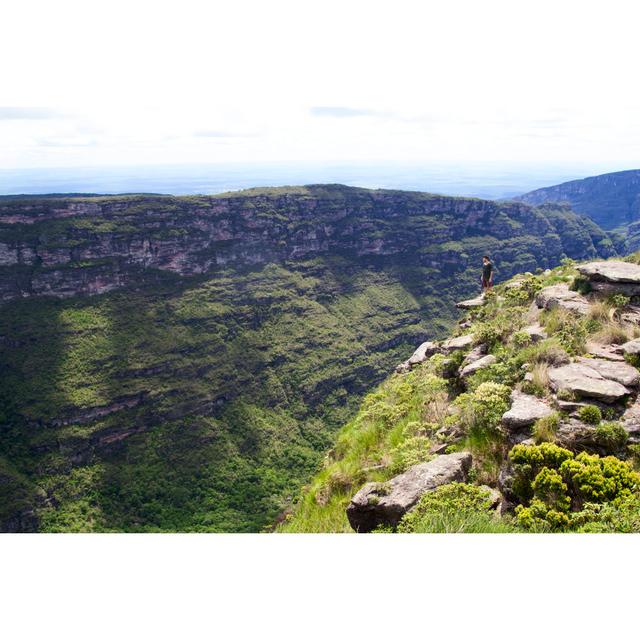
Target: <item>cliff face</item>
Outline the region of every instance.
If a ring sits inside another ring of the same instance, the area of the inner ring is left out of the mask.
[[[292,191],[246,192],[231,196],[182,198],[145,196],[72,200],[5,201],[0,207],[0,298],[5,300],[34,295],[65,297],[77,294],[97,294],[157,277],[157,271],[181,275],[210,274],[228,267],[238,268],[305,259],[318,255],[339,254],[355,258],[404,257],[417,264],[438,269],[462,270],[477,256],[452,245],[449,252],[442,244],[489,237],[487,251],[499,240],[506,241],[525,236],[532,240],[529,264],[523,268],[549,263],[562,253],[581,258],[613,253],[603,233],[578,219],[568,208],[534,210],[526,205],[398,192],[372,191],[339,187],[311,187]],[[508,264],[520,259],[517,251],[503,246],[501,260]],[[573,225],[572,233],[558,232],[559,218]]]
[[[492,254],[501,280],[517,272],[552,266],[564,257],[583,258],[612,255],[609,238],[592,223],[562,207],[533,208],[528,205],[332,186],[250,191],[216,197],[181,198],[149,196],[0,200],[0,290],[4,301],[0,318],[0,522],[5,530],[172,530],[255,531],[272,522],[300,485],[310,477],[339,427],[353,412],[362,393],[376,384],[415,342],[445,334],[456,316],[454,301],[476,290],[480,255]]]
[[[534,190],[515,199],[535,206],[550,202],[568,202],[575,211],[588,216],[604,229],[612,229],[636,222],[640,217],[640,170],[632,170],[601,175]]]

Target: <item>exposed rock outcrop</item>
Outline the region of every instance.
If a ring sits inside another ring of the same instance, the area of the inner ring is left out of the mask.
[[[482,306],[485,302],[485,298],[484,294],[482,294],[475,298],[458,302],[456,303],[456,307],[464,309],[474,308]]]
[[[511,394],[511,406],[509,410],[502,415],[502,424],[508,431],[515,432],[520,431],[531,426],[539,419],[553,414],[553,409],[546,403],[537,397],[515,390]]]
[[[600,261],[583,264],[576,267],[581,274],[589,279],[592,290],[606,295],[610,295],[618,293],[629,296],[640,295],[640,266],[632,263],[614,260],[609,261]]]
[[[611,260],[607,261],[596,261],[578,265],[575,267],[579,272],[593,282],[602,281],[613,283],[631,283],[640,285],[640,266],[629,262],[625,262],[617,260]]]
[[[490,354],[482,357],[465,366],[461,368],[459,374],[461,378],[465,378],[479,370],[487,367],[497,362],[496,356]]]
[[[571,363],[558,368],[549,369],[549,380],[555,391],[564,390],[574,393],[581,397],[583,396],[597,398],[609,403],[619,400],[630,393],[629,389],[616,381],[606,378],[593,368],[580,363]]]
[[[469,347],[473,344],[474,340],[473,334],[466,334],[461,336],[449,339],[442,343],[441,350],[446,353],[453,351],[465,349]]]
[[[457,481],[465,481],[472,462],[472,455],[466,452],[437,456],[433,461],[416,465],[385,483],[368,483],[354,495],[347,509],[347,516],[353,529],[361,533],[369,532],[381,525],[397,526],[403,515],[416,505],[422,495],[435,489],[441,485]]]
[[[620,349],[627,355],[640,355],[640,338],[638,338],[627,342],[621,345]]]
[[[436,343],[430,341],[426,341],[419,346],[409,359],[399,365],[395,370],[399,373],[409,371],[412,367],[425,361],[426,360],[438,351],[438,347]]]
[[[523,331],[529,335],[533,343],[539,342],[547,338],[547,333],[543,327],[539,323],[535,323],[524,328]]]
[[[622,362],[624,361],[624,356],[620,345],[602,345],[592,342],[586,342],[586,352],[591,355],[597,358],[613,361]]]
[[[640,382],[640,374],[636,368],[625,362],[607,360],[605,359],[578,357],[576,361],[598,372],[602,377],[619,383],[627,387],[636,387]]]
[[[538,307],[543,309],[550,310],[557,307],[582,315],[586,315],[589,310],[589,303],[586,298],[579,293],[575,291],[570,290],[567,284],[563,283],[543,288],[536,296],[535,300]]]

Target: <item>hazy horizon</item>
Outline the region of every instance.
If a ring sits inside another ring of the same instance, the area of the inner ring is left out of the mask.
[[[357,165],[325,165],[274,163],[253,164],[245,163],[214,164],[209,163],[188,163],[179,165],[166,164],[130,166],[80,167],[58,167],[11,169],[0,169],[0,195],[36,195],[62,193],[90,193],[109,194],[142,192],[178,195],[213,194],[255,187],[280,186],[325,183],[341,183],[349,186],[425,191],[449,195],[470,196],[495,199],[512,197],[534,189],[605,172],[601,170],[582,167],[576,169],[528,167],[524,166],[507,168],[491,165],[469,166],[438,166],[363,164]]]

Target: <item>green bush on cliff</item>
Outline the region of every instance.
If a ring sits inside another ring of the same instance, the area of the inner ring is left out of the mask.
[[[609,451],[616,451],[624,447],[628,439],[628,434],[620,422],[614,421],[602,422],[596,427],[596,439],[599,444]]]
[[[398,533],[507,533],[517,531],[509,522],[497,517],[491,510],[493,500],[488,489],[470,484],[458,483],[450,483],[422,496],[417,505],[403,517],[397,529]]]
[[[583,509],[595,509],[586,505],[597,503],[608,503],[632,496],[640,486],[640,477],[629,464],[612,456],[604,457],[583,452],[576,456],[569,451],[548,443],[536,446],[515,445],[509,455],[515,473],[513,490],[523,502],[515,508],[518,524],[526,529],[538,529],[563,530],[580,526],[584,521],[589,519],[589,514],[579,515]]]
[[[467,432],[476,430],[489,431],[495,430],[499,426],[502,415],[508,410],[508,400],[511,390],[508,386],[494,382],[487,381],[480,384],[475,390],[459,395],[452,405],[459,411],[455,418],[461,423]]]
[[[574,314],[562,308],[557,307],[544,313],[542,317],[542,322],[544,327],[549,335],[554,337],[567,352],[572,355],[578,355],[584,353],[585,344],[588,332],[584,320],[578,317]]]
[[[580,408],[579,413],[579,418],[584,422],[593,425],[599,425],[602,419],[602,415],[601,411],[598,406],[592,405],[588,405]]]

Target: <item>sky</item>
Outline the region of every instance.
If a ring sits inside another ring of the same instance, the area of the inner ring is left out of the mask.
[[[94,2],[21,0],[3,5],[2,72],[0,83],[0,169],[211,163],[229,166],[239,163],[324,164],[393,166],[403,164],[437,167],[554,168],[560,173],[580,175],[640,167],[640,85],[637,81],[637,28],[640,10],[635,2],[546,1],[419,1],[300,0],[176,2],[121,0]]]

